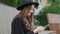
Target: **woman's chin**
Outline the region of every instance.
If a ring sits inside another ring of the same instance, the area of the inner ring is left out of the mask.
[[[31,14],[28,14],[29,17]]]

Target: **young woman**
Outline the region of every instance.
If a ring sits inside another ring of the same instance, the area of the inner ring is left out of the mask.
[[[31,0],[22,0],[20,6],[16,9],[20,11],[19,14],[17,14],[14,18],[12,22],[11,30],[11,34],[39,34],[37,33],[41,31],[44,30],[43,27],[39,28],[35,28],[34,26],[34,22],[33,18],[34,8],[38,6],[39,4],[35,2],[34,2]]]

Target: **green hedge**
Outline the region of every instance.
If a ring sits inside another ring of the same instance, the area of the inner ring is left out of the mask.
[[[34,16],[36,20],[40,21],[35,25],[41,26],[39,25],[44,26],[48,24],[48,20],[46,15],[47,13],[43,11],[40,11],[39,14]],[[46,30],[49,30],[49,27],[47,27]]]
[[[47,0],[48,2],[49,3],[60,4],[60,0]]]
[[[16,7],[17,5],[18,7],[18,5],[20,1],[21,0],[1,0],[0,2],[8,5]]]
[[[44,12],[56,14],[60,14],[60,4],[58,5],[48,6],[43,9]]]
[[[48,24],[47,17],[46,16],[46,12],[44,12],[40,11],[39,14],[34,16],[36,20],[38,20],[40,23],[37,24],[40,25],[44,26]]]

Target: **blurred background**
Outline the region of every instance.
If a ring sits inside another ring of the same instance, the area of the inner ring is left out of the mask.
[[[19,11],[16,10],[16,7],[19,5],[20,1],[21,0],[0,0],[0,34],[11,34],[11,22],[13,18],[16,14],[18,14]],[[32,0],[38,2],[39,4],[40,5],[36,8],[35,9],[34,14],[35,26],[44,26],[48,24],[48,22],[47,13],[56,14],[60,14],[60,0]],[[50,30],[48,26],[46,29],[46,30]]]

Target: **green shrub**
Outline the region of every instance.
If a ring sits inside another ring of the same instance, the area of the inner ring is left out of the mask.
[[[35,15],[35,19],[39,21],[40,23],[37,24],[44,26],[48,24],[46,14],[45,12],[41,12],[37,15]]]
[[[0,2],[11,6],[16,7],[17,7],[20,1],[21,0],[1,0]]]
[[[48,13],[60,14],[60,4],[58,5],[48,6],[43,9],[43,11],[47,12]]]

